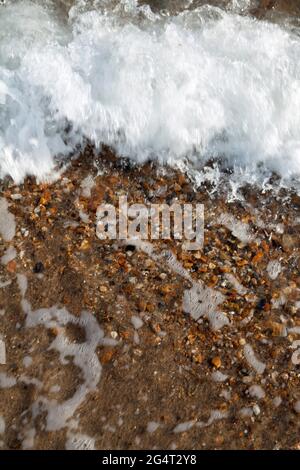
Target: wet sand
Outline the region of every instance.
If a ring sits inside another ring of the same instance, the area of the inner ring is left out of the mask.
[[[7,181],[2,183],[1,197],[8,202],[7,213],[14,215],[16,228],[0,242],[0,256],[7,255],[0,265],[0,333],[6,352],[5,364],[0,365],[0,410],[2,429],[0,440],[3,449],[33,448],[38,449],[90,448],[107,449],[299,449],[299,359],[300,305],[299,244],[300,198],[291,192],[262,192],[254,188],[244,189],[244,201],[226,202],[226,196],[206,185],[195,189],[187,176],[170,169],[165,172],[151,164],[136,168],[107,151],[95,158],[93,148],[87,148],[82,156],[71,165],[58,181],[52,184],[38,184],[32,179],[17,187]],[[202,202],[205,208],[205,242],[202,251],[184,252],[179,241],[152,241],[153,253],[116,241],[101,241],[95,236],[96,208],[103,202],[117,205],[119,195],[127,195],[129,203]],[[67,417],[51,425],[51,405],[71,410]],[[211,308],[222,313],[222,326],[215,330],[209,315]],[[74,406],[68,400],[83,388],[85,392]],[[103,333],[104,339],[93,341],[90,330]],[[195,304],[203,302],[203,292],[208,300],[204,308],[195,311]],[[66,309],[66,313],[53,314],[52,306]],[[64,315],[71,315],[64,325],[61,319]],[[162,256],[165,251],[173,253],[174,257]],[[86,364],[83,350],[89,353]]]

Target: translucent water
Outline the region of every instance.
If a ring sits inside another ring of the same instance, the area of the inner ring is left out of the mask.
[[[41,179],[56,177],[54,157],[67,156],[88,138],[98,146],[104,143],[113,147],[118,154],[142,162],[149,158],[173,164],[188,160],[190,166],[201,166],[208,158],[217,157],[226,165],[233,165],[258,174],[262,166],[285,177],[296,177],[300,172],[300,40],[295,30],[235,13],[247,9],[249,2],[233,2],[231,9],[226,11],[210,6],[203,6],[174,15],[153,12],[148,5],[138,6],[136,0],[75,2],[70,10],[62,7],[62,2],[18,0],[0,6],[0,176],[9,175],[18,183],[29,173]]]

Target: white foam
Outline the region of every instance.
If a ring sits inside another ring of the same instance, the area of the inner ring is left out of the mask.
[[[0,434],[4,434],[5,430],[5,421],[3,417],[3,416],[0,415]]]
[[[0,388],[4,389],[5,388],[10,388],[17,384],[15,377],[9,376],[5,373],[4,372],[0,372]]]
[[[225,314],[217,309],[224,300],[224,296],[219,292],[211,288],[207,287],[199,281],[200,282],[194,284],[192,288],[184,291],[183,306],[183,310],[188,313],[197,321],[202,317],[206,317],[209,321],[212,329],[215,330],[221,329],[224,325],[228,325],[229,321]]]
[[[16,250],[14,247],[10,246],[6,251],[4,255],[1,258],[1,264],[5,265],[7,264],[15,258],[17,254]]]
[[[158,423],[154,421],[150,421],[149,423],[148,421],[147,428],[147,432],[151,434],[155,432],[160,426],[160,423]]]
[[[95,439],[91,438],[91,437],[84,434],[75,433],[69,433],[68,438],[67,436],[66,444],[65,446],[66,450],[95,450]]]
[[[55,10],[49,0],[37,1],[17,0],[1,7],[0,26],[0,149],[1,175],[10,174],[17,182],[30,172],[41,178],[53,175],[54,154],[66,154],[87,137],[97,144],[103,142],[114,147],[118,153],[143,162],[149,157],[173,163],[180,162],[187,157],[195,163],[217,155],[238,167],[247,165],[255,173],[255,166],[260,162],[286,176],[299,174],[300,162],[300,94],[298,84],[300,76],[300,40],[298,36],[280,26],[206,6],[174,16],[154,14],[147,8],[137,6],[136,0],[124,0],[117,2],[97,2],[98,10],[87,7],[89,2],[77,1],[67,22],[62,19],[62,10]],[[240,0],[232,5],[232,11],[246,11]]]
[[[164,266],[167,265],[172,272],[180,276],[191,283],[192,287],[184,291],[183,302],[183,311],[190,314],[194,320],[198,321],[203,317],[208,319],[210,326],[213,330],[218,330],[230,323],[228,317],[218,308],[225,300],[223,294],[216,290],[206,286],[201,280],[195,281],[188,272],[177,259],[173,252],[167,250],[159,252],[155,252],[155,246],[149,242],[136,239],[131,239],[126,242],[133,245],[157,262],[158,262]]]
[[[25,356],[23,359],[23,363],[24,367],[28,368],[32,364],[33,360],[31,356]]]
[[[269,262],[267,266],[267,271],[269,275],[270,279],[275,280],[281,272],[282,269],[281,264],[278,260],[273,260]]]
[[[180,423],[174,428],[173,432],[176,433],[180,433],[185,432],[189,430],[195,425],[195,421],[188,421]]]
[[[296,326],[294,327],[288,328],[288,331],[289,333],[300,334],[300,326]]]
[[[86,178],[85,177],[81,183],[81,192],[82,196],[86,198],[90,198],[91,196],[91,191],[95,185],[95,182],[92,176],[90,175],[89,174]]]
[[[216,220],[216,224],[224,225],[226,227],[232,232],[232,234],[242,242],[247,244],[254,240],[254,236],[250,231],[248,224],[237,219],[231,214],[227,213],[222,213]]]
[[[201,428],[210,426],[213,422],[218,421],[224,419],[228,417],[228,412],[224,410],[212,410],[210,414],[210,416],[207,422],[198,422],[196,426]]]
[[[243,417],[248,418],[246,417],[251,417],[253,414],[253,409],[249,407],[243,407],[239,412],[239,414]]]
[[[26,275],[22,274],[17,274],[17,278],[18,286],[19,287],[22,298],[24,299],[28,286],[28,283]]]
[[[6,281],[0,281],[0,288],[4,288],[10,285],[12,281],[10,280]]]
[[[234,275],[230,273],[226,273],[224,277],[226,278],[229,283],[230,281],[230,283],[240,296],[241,295],[246,295],[248,291],[248,289],[242,285]]]
[[[212,377],[213,381],[218,382],[224,382],[228,379],[228,375],[225,374],[220,371],[213,371],[212,373]]]
[[[265,364],[257,358],[255,354],[251,345],[247,344],[245,344],[244,349],[244,354],[245,358],[248,363],[257,373],[258,374],[263,374],[264,370],[265,370],[266,364]]]
[[[34,428],[30,428],[22,431],[23,438],[22,443],[22,449],[27,450],[32,449],[34,446],[34,441],[36,433],[36,429]]]
[[[4,341],[0,336],[0,365],[5,365],[6,363],[6,346]]]
[[[26,326],[31,328],[39,325],[43,325],[47,328],[57,328],[57,335],[50,345],[49,349],[53,349],[59,352],[61,363],[66,364],[67,358],[71,356],[75,365],[80,368],[82,375],[83,382],[78,387],[72,397],[61,403],[43,396],[39,397],[32,407],[33,415],[36,416],[43,410],[47,410],[47,425],[46,429],[50,431],[58,430],[68,425],[69,420],[72,418],[75,412],[85,399],[88,393],[95,390],[100,379],[102,369],[96,353],[96,348],[100,344],[103,337],[103,333],[93,315],[87,312],[82,312],[80,317],[75,317],[66,310],[53,307],[49,309],[40,309],[36,311],[31,311],[27,304],[27,311]],[[84,343],[69,342],[64,332],[64,326],[70,323],[76,325],[84,329],[86,338]]]
[[[11,241],[15,235],[15,230],[16,226],[15,219],[14,215],[8,211],[8,201],[4,198],[0,198],[0,234],[5,241]],[[1,175],[1,161],[3,157],[1,155],[1,119],[0,122],[0,177]],[[0,69],[1,72],[1,66]]]

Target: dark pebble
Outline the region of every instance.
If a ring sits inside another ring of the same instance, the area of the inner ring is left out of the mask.
[[[42,273],[44,270],[44,266],[42,262],[37,262],[34,267],[33,270],[34,273]]]

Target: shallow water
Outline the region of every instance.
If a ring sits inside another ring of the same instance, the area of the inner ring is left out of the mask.
[[[173,164],[188,162],[189,167],[201,167],[206,160],[217,157],[223,165],[236,165],[240,174],[261,175],[263,170],[275,171],[286,178],[297,178],[300,171],[300,42],[297,25],[288,15],[297,12],[297,4],[291,1],[289,10],[282,1],[279,10],[264,10],[268,21],[258,20],[253,16],[261,3],[250,0],[213,1],[207,6],[201,1],[155,1],[139,5],[135,0],[43,1],[7,1],[0,8],[0,176],[9,175],[18,183],[29,173],[41,179],[55,177],[55,156],[61,158],[73,152],[89,139],[98,147],[103,143],[114,148],[118,154],[142,162],[149,158]]]

